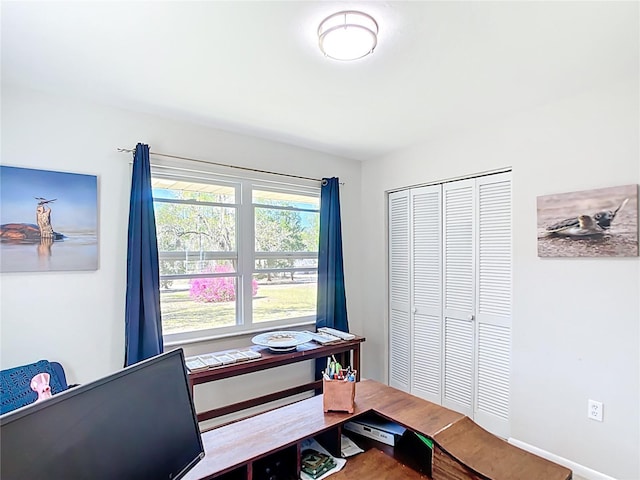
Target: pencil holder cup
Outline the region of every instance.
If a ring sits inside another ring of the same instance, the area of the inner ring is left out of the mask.
[[[355,388],[356,382],[353,382],[341,380],[331,380],[323,379],[323,408],[325,413],[331,411],[345,411],[352,414],[354,412],[355,394]]]

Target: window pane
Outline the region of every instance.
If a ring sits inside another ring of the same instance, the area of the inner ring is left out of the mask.
[[[317,196],[312,196],[303,194],[287,193],[263,190],[253,190],[253,194],[252,196],[254,204],[285,206],[306,209],[319,210],[320,204],[320,198]]]
[[[314,213],[255,207],[255,252],[317,252],[319,235],[319,213]]]
[[[221,203],[236,203],[236,188],[233,186],[199,183],[188,181],[180,181],[162,178],[152,178],[153,198],[191,200]]]
[[[232,277],[221,277],[219,278],[211,278],[184,280],[161,280],[160,296],[163,334],[167,334],[231,326],[236,325],[236,306],[235,295],[236,279]]]
[[[209,273],[217,272],[220,265],[228,265],[234,272],[237,259],[236,246],[236,209],[232,207],[219,207],[179,204],[163,202],[154,202],[161,275],[178,274]]]
[[[253,323],[285,319],[290,319],[316,315],[317,289],[317,273],[285,272],[278,273],[267,273],[254,275],[254,285],[257,284],[258,288],[257,294],[253,298]]]

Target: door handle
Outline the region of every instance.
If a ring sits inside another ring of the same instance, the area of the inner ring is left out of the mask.
[[[473,321],[475,317],[474,316],[473,314],[469,314],[467,317],[468,322],[469,321]]]

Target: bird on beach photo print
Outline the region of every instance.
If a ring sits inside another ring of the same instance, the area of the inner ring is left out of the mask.
[[[538,257],[587,257],[610,256],[638,256],[638,184],[542,196],[537,197]]]
[[[93,175],[0,165],[0,272],[92,271],[98,269],[98,211],[97,176]]]

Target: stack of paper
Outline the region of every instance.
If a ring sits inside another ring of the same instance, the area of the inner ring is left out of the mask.
[[[363,452],[364,450],[359,447],[348,437],[343,434],[341,437],[341,456],[344,458],[350,457]]]

